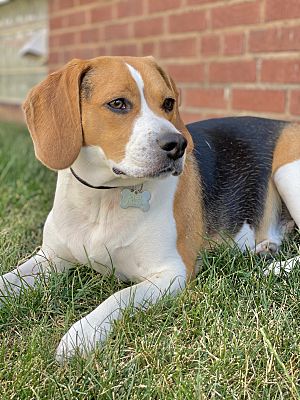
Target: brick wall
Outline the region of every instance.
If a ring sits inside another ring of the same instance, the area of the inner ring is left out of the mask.
[[[49,69],[53,70],[74,57],[87,58],[103,55],[154,55],[163,66],[171,73],[182,92],[182,114],[186,122],[213,116],[250,114],[283,119],[300,119],[300,0],[85,0],[49,0],[50,46]]]
[[[10,119],[19,121],[23,119],[23,115],[19,106],[25,97],[30,88],[37,83],[47,75],[48,69],[46,63],[46,57],[26,56],[25,57],[20,54],[20,50],[32,37],[36,33],[47,29],[47,22],[48,0],[16,0],[0,5],[0,107],[0,120]]]

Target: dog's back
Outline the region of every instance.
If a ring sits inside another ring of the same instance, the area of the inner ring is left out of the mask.
[[[257,229],[262,219],[269,181],[272,171],[273,152],[280,134],[287,123],[282,121],[251,117],[227,117],[229,118],[214,119],[196,122],[187,126],[192,135],[194,143],[194,152],[200,172],[203,194],[203,201],[205,210],[208,232],[225,231],[234,234],[240,229],[245,221]]]

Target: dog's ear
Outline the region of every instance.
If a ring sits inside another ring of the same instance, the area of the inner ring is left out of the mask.
[[[80,100],[80,85],[82,76],[89,68],[88,62],[80,60],[74,59],[59,70],[51,74],[44,80],[33,88],[28,95],[23,105],[26,120],[34,145],[36,157],[45,165],[51,169],[58,170],[69,167],[74,162],[78,155],[83,141],[81,121]]]
[[[194,149],[194,145],[192,137],[181,118],[179,111],[179,92],[173,79],[169,75],[169,77],[173,92],[175,93],[176,99],[176,108],[174,114],[174,120],[175,118],[174,124],[176,128],[180,131],[187,141],[187,150],[186,148],[187,153],[191,153]]]

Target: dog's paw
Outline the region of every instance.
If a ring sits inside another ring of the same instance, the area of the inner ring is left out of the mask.
[[[300,261],[300,257],[294,257],[296,258],[292,258],[285,261],[275,261],[270,264],[269,265],[264,271],[264,275],[268,275],[272,273],[276,275],[280,275],[282,273],[290,273],[297,263],[298,265]]]
[[[94,350],[97,344],[104,341],[106,336],[105,332],[99,328],[92,325],[86,318],[82,318],[82,319],[76,322],[63,337],[60,342],[57,348],[55,357],[57,362],[64,364],[76,354],[80,355],[82,357],[86,357],[90,352]]]
[[[255,253],[261,256],[272,256],[278,252],[279,246],[275,243],[268,240],[265,240],[256,245],[255,249]]]

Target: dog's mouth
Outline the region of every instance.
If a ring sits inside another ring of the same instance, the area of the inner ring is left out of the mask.
[[[113,167],[112,170],[114,174],[118,175],[122,175],[126,176],[128,175],[124,173],[126,172],[120,171],[122,170],[115,168],[117,167]]]
[[[113,173],[119,176],[121,176],[133,178],[160,178],[172,175],[173,176],[179,176],[182,172],[183,169],[182,166],[176,167],[173,165],[158,170],[148,171],[138,172],[128,173],[123,170],[120,169],[115,167],[112,168]]]

